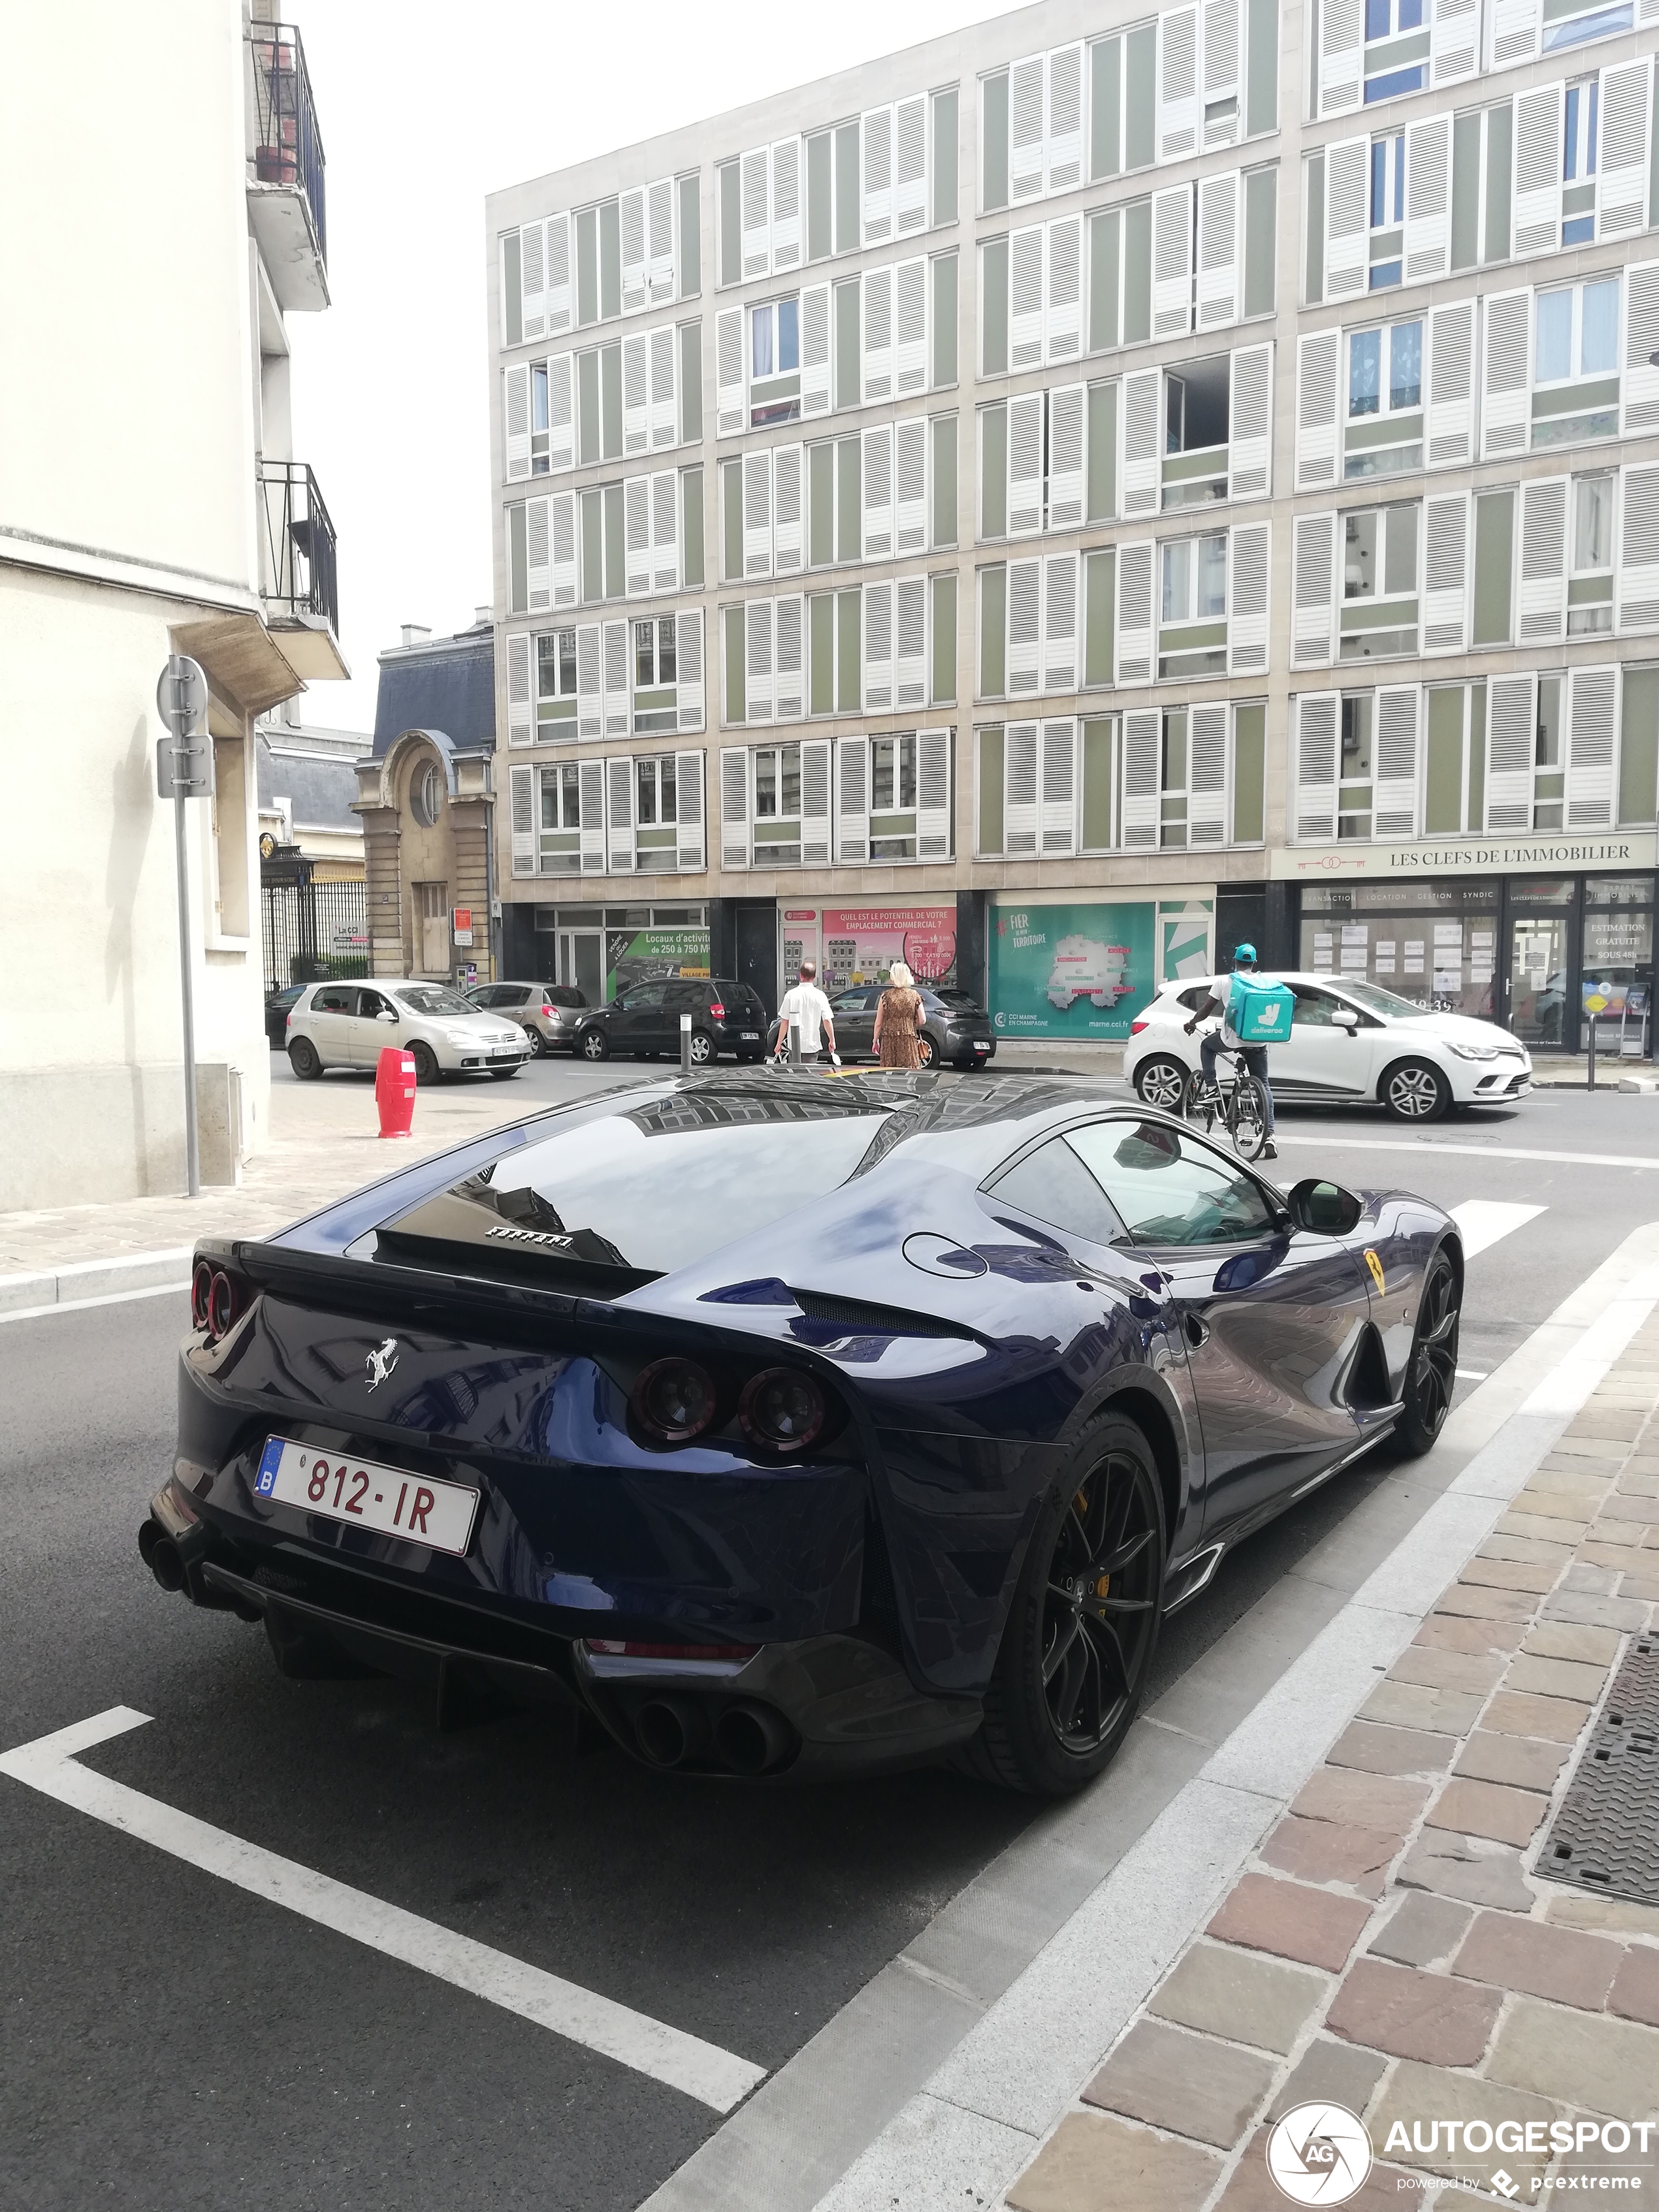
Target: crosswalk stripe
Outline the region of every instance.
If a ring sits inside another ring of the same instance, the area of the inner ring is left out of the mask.
[[[1465,1259],[1486,1250],[1547,1210],[1540,1205],[1472,1200],[1449,1209],[1462,1231]]]
[[[1333,1134],[1317,1137],[1287,1134],[1282,1126],[1274,1133],[1279,1148],[1291,1147],[1455,1155],[1501,1161],[1527,1161],[1561,1164],[1659,1170],[1659,1156],[1586,1153],[1440,1141],[1430,1139],[1389,1139],[1355,1138]]]

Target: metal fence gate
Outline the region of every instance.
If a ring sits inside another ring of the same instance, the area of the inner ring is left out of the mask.
[[[265,990],[270,993],[292,984],[369,975],[365,884],[312,881],[307,871],[303,880],[262,882]]]

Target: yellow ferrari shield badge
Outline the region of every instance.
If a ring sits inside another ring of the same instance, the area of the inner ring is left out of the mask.
[[[1386,1289],[1383,1268],[1376,1253],[1370,1248],[1365,1248],[1363,1255],[1380,1296]]]

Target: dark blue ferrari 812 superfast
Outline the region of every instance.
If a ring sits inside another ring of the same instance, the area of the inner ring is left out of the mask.
[[[1201,1591],[1227,1548],[1384,1438],[1413,1455],[1434,1443],[1453,1390],[1463,1262],[1455,1222],[1419,1197],[1306,1181],[1286,1194],[1186,1126],[1080,1079],[753,1069],[651,1079],[544,1112],[414,1166],[268,1239],[204,1246],[196,1260],[175,1465],[140,1530],[141,1552],[163,1587],[263,1625],[283,1671],[297,1677],[378,1670],[427,1684],[441,1722],[502,1702],[550,1704],[578,1734],[687,1772],[805,1780],[950,1758],[986,1779],[1051,1796],[1077,1790],[1107,1763],[1133,1719],[1164,1614]]]

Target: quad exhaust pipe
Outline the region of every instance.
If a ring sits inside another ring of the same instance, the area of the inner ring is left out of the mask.
[[[652,1765],[668,1770],[704,1759],[712,1751],[715,1762],[731,1772],[747,1778],[760,1777],[778,1765],[793,1747],[793,1734],[781,1717],[770,1708],[750,1700],[726,1705],[712,1720],[708,1708],[698,1700],[678,1696],[658,1696],[641,1705],[634,1718],[635,1741],[642,1757]]]

